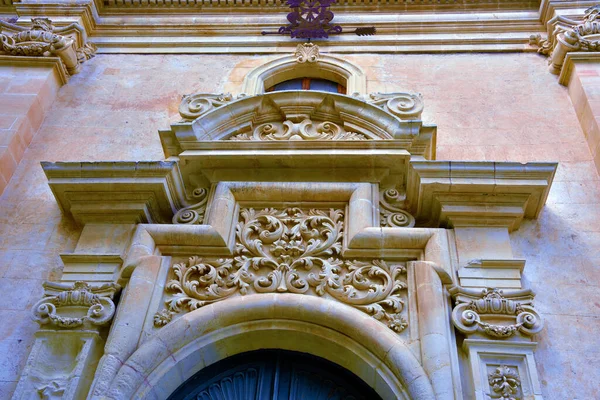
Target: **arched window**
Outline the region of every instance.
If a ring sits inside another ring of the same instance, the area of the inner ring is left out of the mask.
[[[315,90],[335,93],[346,94],[346,87],[343,85],[331,80],[316,78],[310,78],[306,77],[304,78],[297,78],[284,81],[276,84],[266,89],[266,92],[289,90]]]

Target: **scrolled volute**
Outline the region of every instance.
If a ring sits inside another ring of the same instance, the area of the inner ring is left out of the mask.
[[[424,107],[423,96],[419,93],[404,93],[399,92],[395,93],[371,93],[367,102],[381,108],[403,120],[419,120]]]
[[[116,307],[112,299],[116,292],[120,289],[119,285],[112,283],[94,287],[85,282],[79,281],[72,284],[49,282],[44,282],[45,296],[32,307],[32,318],[41,325],[51,325],[58,328],[67,329],[73,329],[83,327],[88,323],[92,325],[99,326],[108,324],[114,315]]]
[[[230,102],[233,101],[233,97],[230,93],[222,94],[197,93],[195,94],[187,95],[183,96],[182,100],[179,107],[179,113],[184,120],[192,121],[205,114]]]
[[[172,219],[173,224],[202,224],[204,219],[208,197],[208,189],[204,188],[196,188],[192,195],[198,202],[194,204],[183,208],[176,212]]]
[[[468,335],[479,333],[495,339],[504,339],[520,334],[527,336],[531,336],[541,331],[543,325],[539,314],[534,310],[532,302],[533,296],[530,291],[522,291],[505,296],[501,290],[490,288],[482,290],[479,294],[471,289],[466,289],[455,286],[449,290],[457,302],[452,312],[452,320],[455,327],[460,331]]]
[[[317,140],[367,140],[366,136],[360,133],[351,132],[347,132],[344,127],[330,121],[314,122],[308,118],[298,123],[287,120],[282,122],[274,122],[261,124],[254,128],[252,135],[244,134],[233,135],[229,140],[236,141],[288,141],[304,140],[308,141]]]
[[[410,213],[403,209],[405,200],[405,195],[395,188],[388,189],[380,190],[380,225],[383,227],[413,227],[415,224],[415,218]]]

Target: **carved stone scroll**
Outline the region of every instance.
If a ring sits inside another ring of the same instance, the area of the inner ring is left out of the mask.
[[[380,191],[380,225],[383,227],[413,227],[415,224],[415,218],[408,212],[402,209],[406,197],[395,188]]]
[[[86,322],[98,326],[107,325],[115,314],[115,305],[112,299],[121,286],[111,283],[95,287],[84,282],[78,281],[72,284],[49,282],[44,282],[45,296],[32,307],[33,319],[41,325],[51,325],[58,328],[67,329],[73,329],[83,327]]]
[[[0,22],[0,28],[5,28],[16,33],[12,35],[0,33],[0,54],[5,53],[13,56],[56,57],[60,57],[70,75],[79,72],[80,64],[91,58],[95,55],[97,49],[95,45],[89,42],[83,44],[77,49],[75,39],[59,34],[71,29],[76,30],[81,30],[82,28],[75,24],[58,29],[53,26],[51,20],[47,18],[32,18],[32,27],[28,29],[3,21]]]
[[[491,288],[485,289],[479,293],[475,290],[462,288],[455,286],[449,290],[457,302],[452,314],[452,320],[456,328],[467,335],[477,333],[496,339],[503,339],[511,337],[519,333],[525,336],[531,336],[539,332],[543,326],[539,314],[534,310],[532,302],[533,296],[530,291],[521,291],[505,296],[502,290]]]
[[[233,97],[230,93],[222,94],[218,94],[199,93],[183,96],[183,97],[179,107],[179,113],[184,120],[193,120],[207,113],[232,101],[233,101]]]
[[[283,293],[287,292],[331,298],[356,308],[383,322],[392,330],[400,332],[406,328],[408,323],[401,314],[404,308],[405,300],[403,293],[407,286],[404,276],[407,271],[403,263],[389,264],[382,260],[361,261],[357,260],[342,260],[341,255],[344,215],[342,210],[331,209],[327,210],[290,208],[281,210],[270,208],[259,211],[244,208],[240,212],[240,221],[236,229],[236,244],[233,259],[205,259],[192,256],[187,263],[175,263],[171,269],[174,279],[169,280],[165,287],[167,298],[165,302],[166,308],[156,313],[153,324],[158,327],[166,325],[176,313],[191,311],[211,303],[224,300],[233,295],[245,295],[251,293]]]
[[[424,107],[423,96],[419,93],[415,94],[411,93],[399,93],[373,93],[369,95],[368,103],[375,105],[396,116],[403,120],[412,119],[420,119]]]
[[[190,206],[181,209],[174,215],[172,220],[173,224],[202,224],[204,219],[204,215],[206,210],[206,206],[208,198],[208,189],[204,188],[196,188],[193,193],[193,197],[198,200],[198,202]]]
[[[332,122],[314,122],[309,119],[304,119],[301,123],[295,123],[289,120],[281,123],[277,122],[261,124],[254,129],[252,135],[244,134],[240,134],[230,137],[229,140],[238,141],[272,141],[295,140],[367,140],[367,137],[360,133],[348,132],[341,126]]]

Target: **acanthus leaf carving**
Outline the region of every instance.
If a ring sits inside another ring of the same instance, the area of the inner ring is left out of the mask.
[[[366,136],[360,133],[348,132],[341,126],[333,122],[314,122],[309,119],[305,119],[298,124],[288,120],[281,122],[264,123],[254,128],[252,135],[244,134],[233,135],[229,140],[236,141],[262,141],[305,140],[367,140]]]
[[[312,43],[302,43],[297,46],[294,56],[296,58],[296,62],[301,63],[314,63],[319,61],[319,48],[316,44]]]
[[[179,113],[184,120],[194,120],[199,117],[234,100],[233,96],[229,93],[223,94],[195,93],[197,94],[185,95],[183,97],[179,107]]]
[[[492,399],[505,400],[520,400],[519,392],[519,388],[521,385],[521,381],[517,371],[514,370],[505,365],[501,365],[488,375],[488,380],[491,390],[490,396]]]
[[[529,293],[524,296],[518,293],[512,296],[505,296],[502,290],[494,288],[483,289],[478,296],[475,291],[461,288],[456,286],[451,288],[450,292],[456,300],[456,305],[452,313],[452,320],[456,328],[466,334],[472,334],[478,332],[496,339],[505,339],[520,333],[526,336],[531,336],[539,332],[543,326],[539,314],[534,310],[532,302],[533,296]],[[515,323],[505,324],[506,318],[512,319]]]
[[[115,311],[115,305],[112,299],[116,292],[120,289],[119,285],[112,283],[102,285],[96,288],[86,282],[78,281],[72,284],[48,282],[44,283],[46,295],[32,307],[33,319],[41,325],[50,324],[59,328],[72,329],[82,327],[87,321],[93,325],[100,326],[108,324],[114,315]],[[64,311],[71,315],[61,315],[60,311]]]
[[[405,197],[400,191],[395,188],[388,189],[380,190],[380,225],[383,227],[413,227],[415,224],[415,218],[408,212],[403,209]]]
[[[197,199],[197,203],[183,208],[176,212],[172,219],[173,224],[203,224],[204,216],[206,210],[206,206],[208,199],[208,189],[204,188],[198,188],[193,191],[192,196]]]
[[[389,264],[382,260],[362,261],[341,259],[344,212],[336,209],[323,210],[317,209],[304,210],[292,207],[281,210],[269,208],[258,211],[246,208],[240,211],[240,221],[236,228],[236,243],[233,259],[204,259],[200,257],[191,257],[187,263],[175,263],[170,270],[175,279],[170,279],[164,287],[168,297],[165,301],[166,308],[156,313],[154,323],[157,328],[170,322],[174,314],[191,311],[211,303],[224,300],[235,294],[244,295],[252,293],[284,293],[309,294],[336,300],[365,312],[397,332],[404,330],[408,324],[402,315],[405,303],[403,292],[407,287],[405,280],[406,269],[402,263]]]

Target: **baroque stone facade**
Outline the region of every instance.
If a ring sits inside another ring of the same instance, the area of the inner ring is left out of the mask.
[[[3,52],[0,56],[0,184],[0,286],[7,299],[0,307],[3,324],[0,346],[0,398],[123,399],[164,399],[203,368],[233,355],[259,349],[280,349],[304,352],[327,359],[352,372],[385,399],[552,399],[597,397],[598,360],[596,346],[598,257],[597,212],[600,189],[595,150],[594,85],[585,79],[596,69],[592,48],[597,7],[547,2],[448,2],[443,5],[385,2],[340,4],[336,17],[377,27],[377,37],[358,37],[351,48],[345,35],[306,45],[251,30],[273,28],[286,6],[282,1],[156,3],[80,2],[75,4],[21,1],[0,4]],[[326,79],[346,88],[346,94],[302,90],[267,92],[273,85],[294,78]],[[559,81],[545,70],[546,56],[561,68]],[[237,18],[236,34],[220,29],[229,18]],[[412,31],[416,20],[431,26],[431,31]],[[567,47],[574,37],[581,48]]]

